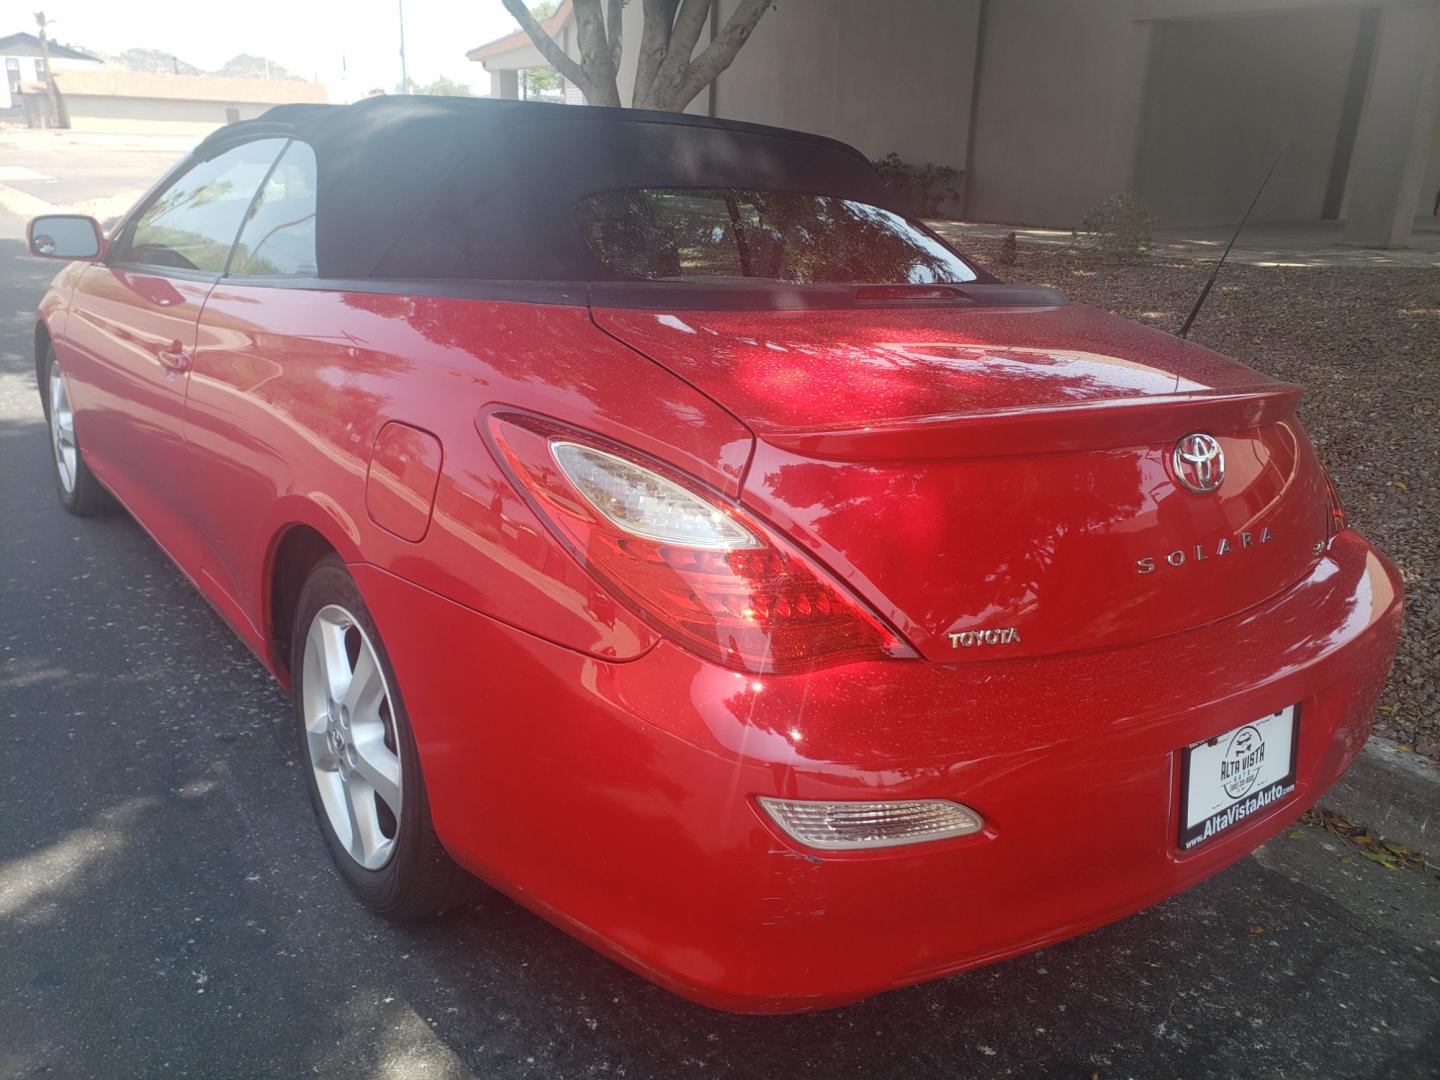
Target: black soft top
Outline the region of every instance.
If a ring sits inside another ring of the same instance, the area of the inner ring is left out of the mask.
[[[904,214],[905,209],[858,150],[832,139],[758,125],[672,113],[501,100],[405,96],[372,98],[350,105],[281,105],[252,120],[226,126],[203,141],[194,153],[209,158],[243,139],[285,134],[313,146],[318,164],[317,254],[320,277],[338,279],[481,279],[522,281],[604,281],[617,277],[593,252],[576,224],[576,204],[588,194],[626,187],[732,187],[797,191],[856,200]]]

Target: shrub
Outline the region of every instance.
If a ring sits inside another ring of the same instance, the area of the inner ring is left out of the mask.
[[[1121,263],[1135,262],[1147,255],[1152,248],[1152,229],[1155,219],[1145,201],[1135,192],[1122,192],[1110,196],[1086,214],[1075,234],[1075,241],[1081,248],[1107,261]]]
[[[954,185],[961,173],[953,168],[928,162],[920,166],[904,161],[896,153],[892,152],[872,162],[884,181],[908,203],[912,212],[919,217],[941,217],[941,204],[960,197]]]

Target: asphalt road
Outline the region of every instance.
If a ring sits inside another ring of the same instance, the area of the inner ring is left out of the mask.
[[[842,1078],[856,1077],[1257,1078],[1440,1077],[1440,887],[1411,872],[1391,872],[1346,852],[1326,833],[1301,828],[1188,893],[1112,926],[1037,954],[813,1017],[739,1018],[692,1006],[640,980],[498,895],[441,920],[399,927],[371,917],[352,901],[331,869],[301,783],[285,696],[130,519],[74,520],[55,504],[30,352],[31,312],[53,268],[22,256],[19,218],[0,209],[0,1077],[413,1077]],[[103,162],[65,180],[86,199],[100,196],[113,177]]]

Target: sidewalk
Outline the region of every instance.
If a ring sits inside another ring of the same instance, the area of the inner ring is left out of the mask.
[[[1417,268],[1440,267],[1440,218],[1427,215],[1417,217],[1410,248],[1381,250],[1349,247],[1340,244],[1341,222],[1252,223],[1245,228],[1226,262],[1263,267]],[[1235,231],[1233,225],[1205,227],[1159,227],[1154,230],[1154,254],[1159,257],[1197,259],[1218,258]],[[967,238],[1001,239],[1013,230],[1020,244],[1064,248],[1072,242],[1070,231],[995,224],[948,221],[932,221],[935,230],[963,247]]]
[[[0,127],[0,209],[22,220],[44,214],[62,212],[89,214],[104,222],[123,214],[169,167],[193,147],[196,138],[138,132],[102,133]]]
[[[107,149],[136,148],[181,153],[188,151],[204,136],[204,131],[197,134],[149,131],[140,125],[131,130],[99,131],[77,131],[65,129],[38,129],[9,125],[0,125],[0,147],[6,148],[2,155],[7,158],[17,157],[38,147],[51,148],[78,148],[87,147]]]

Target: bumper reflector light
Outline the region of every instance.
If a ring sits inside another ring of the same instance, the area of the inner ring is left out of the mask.
[[[785,833],[804,846],[825,850],[851,850],[895,846],[969,835],[981,830],[984,823],[978,814],[963,805],[945,800],[842,802],[799,801],[759,797],[758,802]]]

